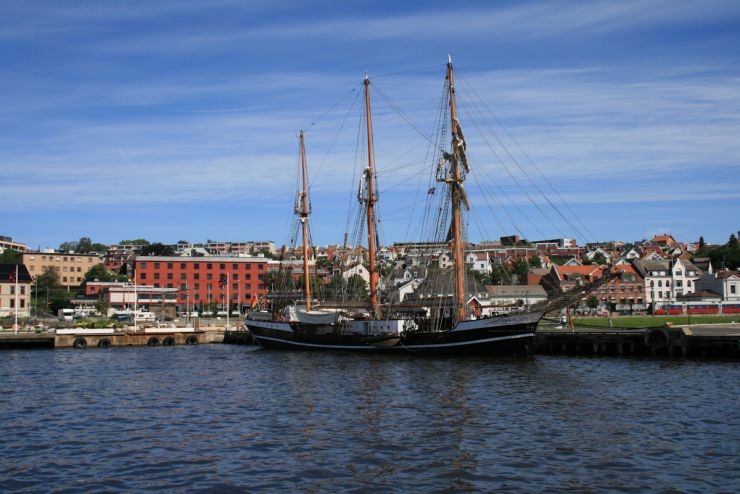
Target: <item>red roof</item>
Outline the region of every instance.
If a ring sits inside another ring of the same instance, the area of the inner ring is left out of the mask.
[[[589,265],[591,266],[554,266],[558,279],[562,280],[569,275],[577,274],[591,279],[602,276],[603,269],[597,266]]]

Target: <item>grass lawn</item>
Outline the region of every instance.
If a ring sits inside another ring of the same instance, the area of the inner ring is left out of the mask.
[[[690,318],[686,316],[621,316],[612,318],[613,327],[618,328],[639,328],[664,326],[666,322],[670,322],[675,325],[698,324],[740,322],[740,315],[731,316],[691,316]],[[598,317],[596,318],[575,318],[573,322],[575,326],[586,326],[609,327],[609,317]]]

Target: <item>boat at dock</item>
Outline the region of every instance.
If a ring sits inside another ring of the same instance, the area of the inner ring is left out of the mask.
[[[451,266],[429,273],[425,280],[427,295],[418,297],[403,306],[391,304],[384,296],[379,283],[377,222],[375,206],[379,198],[377,193],[370,97],[371,80],[366,76],[364,82],[364,124],[367,140],[367,165],[361,175],[357,199],[364,217],[358,224],[367,229],[367,270],[369,274],[369,295],[367,300],[344,305],[314,299],[311,280],[309,215],[310,207],[304,134],[300,132],[300,184],[294,210],[302,234],[303,286],[286,297],[273,296],[269,310],[253,311],[247,315],[245,323],[256,343],[267,349],[332,350],[357,351],[367,353],[409,353],[447,355],[526,355],[531,354],[538,323],[547,312],[568,305],[588,287],[579,287],[561,297],[504,314],[485,317],[476,316],[467,303],[470,299],[470,276],[464,262],[464,213],[471,208],[464,185],[470,167],[466,153],[467,145],[458,116],[452,60],[448,59],[442,108],[448,113],[440,130],[432,168],[437,183],[428,191],[447,213],[438,215],[436,231],[442,237],[435,240],[451,250]],[[591,289],[607,281],[606,277],[592,284]],[[418,292],[424,293],[424,285]]]

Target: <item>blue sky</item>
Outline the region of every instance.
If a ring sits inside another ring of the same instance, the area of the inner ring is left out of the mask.
[[[470,239],[477,240],[520,232],[529,238],[569,236],[584,241],[616,239],[636,240],[667,231],[686,241],[724,242],[737,229],[740,207],[740,3],[731,1],[467,2],[138,1],[4,1],[0,38],[0,233],[35,247],[52,247],[85,235],[105,244],[140,237],[160,242],[269,239],[286,242],[293,198],[298,130],[307,129],[308,162],[311,169],[314,242],[322,244],[342,242],[356,171],[357,105],[351,106],[366,69],[380,93],[373,93],[382,241],[414,240],[424,188],[426,142],[394,112],[390,100],[425,133],[432,133],[448,51],[453,55],[460,88],[461,117],[478,182],[498,196],[485,201],[468,182],[476,214],[470,217]],[[478,107],[462,90],[470,89],[516,162],[503,165],[494,157],[508,154],[495,139],[487,141],[470,122]],[[571,221],[565,222],[538,192],[542,189]]]

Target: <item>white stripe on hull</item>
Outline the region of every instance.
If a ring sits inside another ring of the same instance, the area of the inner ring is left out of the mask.
[[[411,345],[405,345],[401,344],[391,347],[380,347],[365,345],[326,345],[293,341],[270,337],[253,335],[258,342],[260,339],[264,339],[291,345],[298,346],[315,348],[336,349],[361,350],[386,350],[391,348],[416,350],[421,349],[437,349],[459,347],[513,339],[530,337],[534,337],[534,332],[514,335],[488,338],[461,342],[433,344]]]

